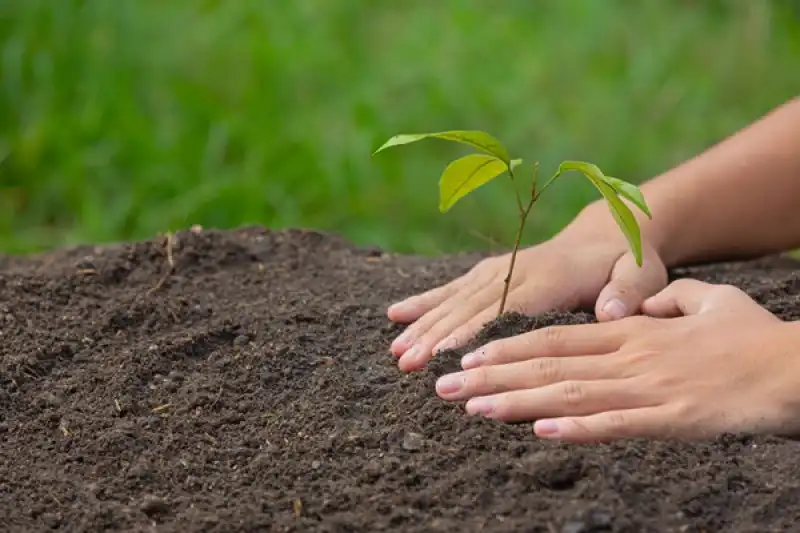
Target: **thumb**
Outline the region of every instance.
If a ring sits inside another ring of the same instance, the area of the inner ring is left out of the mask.
[[[738,290],[732,287],[712,284],[693,279],[680,279],[671,283],[662,291],[645,301],[642,306],[642,311],[651,316],[663,318],[670,318],[688,315],[694,315],[706,312],[719,305],[722,300],[731,296],[738,297]]]
[[[620,257],[613,267],[609,281],[600,293],[595,306],[595,312],[599,321],[610,321],[630,316],[639,312],[642,302],[649,297],[664,289],[668,281],[667,270],[657,253],[651,247],[646,247],[643,251],[643,259],[642,266],[637,265],[633,254],[629,252]]]

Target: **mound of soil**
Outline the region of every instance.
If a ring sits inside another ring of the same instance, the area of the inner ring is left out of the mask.
[[[144,532],[317,531],[494,532],[789,531],[800,522],[800,444],[789,440],[726,435],[712,442],[690,444],[630,441],[598,446],[579,446],[537,441],[529,424],[511,425],[464,415],[462,406],[441,401],[434,393],[435,377],[457,366],[457,354],[443,355],[425,372],[405,376],[398,371],[387,345],[402,330],[385,319],[388,303],[462,274],[479,258],[474,254],[427,259],[356,248],[336,237],[309,231],[247,228],[229,232],[183,232],[173,238],[105,247],[63,250],[33,257],[0,259],[0,523],[10,531],[140,531]],[[738,285],[783,318],[797,318],[800,308],[800,265],[784,258],[707,267],[673,273]],[[548,314],[533,320],[513,314],[483,329],[482,341],[552,323],[581,323],[593,320],[591,313]]]

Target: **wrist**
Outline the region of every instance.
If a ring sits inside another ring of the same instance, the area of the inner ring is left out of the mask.
[[[585,238],[595,239],[610,243],[624,251],[629,250],[629,245],[604,199],[599,199],[587,205],[562,233],[570,235],[580,234]],[[630,208],[640,227],[642,243],[655,250],[666,267],[677,266],[680,260],[681,254],[680,246],[681,240],[675,237],[674,225],[669,218],[662,216],[663,211],[654,212],[652,219],[634,207]],[[650,205],[652,212],[656,210]]]

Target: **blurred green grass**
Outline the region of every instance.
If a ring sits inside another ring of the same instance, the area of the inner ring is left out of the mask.
[[[437,212],[437,179],[458,148],[433,141],[372,156],[372,151],[393,133],[482,128],[501,138],[518,157],[541,160],[545,172],[564,158],[589,160],[620,178],[637,181],[651,177],[716,142],[797,93],[800,82],[800,24],[795,1],[452,0],[387,2],[360,0],[255,1],[173,0],[27,0],[0,2],[0,249],[15,253],[68,244],[142,238],[196,224],[220,228],[255,223],[276,227],[310,227],[342,233],[358,243],[428,254],[508,245],[513,239],[515,216],[512,192],[505,180],[487,185],[443,216]],[[537,207],[525,242],[534,242],[552,235],[596,195],[577,176],[555,185]]]

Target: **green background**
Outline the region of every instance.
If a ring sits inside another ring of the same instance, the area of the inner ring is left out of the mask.
[[[437,209],[437,180],[446,163],[464,151],[456,145],[433,140],[371,156],[373,150],[395,133],[482,128],[502,139],[517,157],[540,161],[546,173],[562,159],[588,159],[615,176],[634,182],[654,176],[718,141],[798,93],[800,85],[800,6],[790,1],[432,0],[83,0],[0,0],[0,250],[20,253],[64,244],[146,238],[194,224],[223,228],[256,222],[271,227],[310,227],[342,233],[358,243],[426,254],[510,245],[514,234],[515,202],[506,179],[488,184],[443,216]],[[566,223],[597,193],[576,174],[550,189],[536,209],[525,242],[546,238]]]

